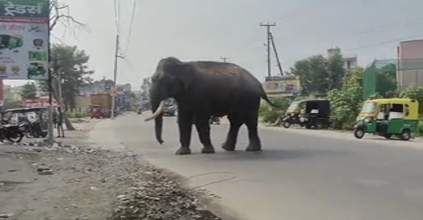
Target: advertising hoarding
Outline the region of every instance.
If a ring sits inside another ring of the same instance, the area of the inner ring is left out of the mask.
[[[32,80],[48,80],[48,58],[49,24],[49,5],[47,0],[0,0],[0,79],[17,80],[27,79]]]

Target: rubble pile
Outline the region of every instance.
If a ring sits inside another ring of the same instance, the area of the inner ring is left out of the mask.
[[[184,189],[175,181],[171,180],[161,171],[152,167],[147,164],[143,164],[144,176],[143,180],[139,181],[138,182],[137,186],[131,188],[126,194],[118,196],[118,203],[113,215],[112,220],[137,220],[141,219],[156,220],[219,220],[222,219],[205,210],[198,208],[199,202],[194,196]]]
[[[61,142],[56,142],[52,145],[47,142],[48,141],[34,141],[36,142],[23,143],[23,145],[31,147],[26,150],[38,152],[45,151],[65,151],[68,153],[77,153],[90,154],[95,152],[92,148],[80,147],[73,145],[62,144]]]

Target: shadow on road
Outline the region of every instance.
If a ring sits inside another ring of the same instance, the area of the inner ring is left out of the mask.
[[[278,160],[299,159],[311,157],[322,156],[326,157],[327,156],[334,157],[332,156],[346,155],[351,153],[339,151],[316,150],[312,149],[294,149],[290,150],[284,149],[277,150],[273,149],[265,150],[258,152],[248,152],[240,150],[232,152],[222,152],[224,153],[218,152],[213,155],[208,155],[209,159],[226,160],[238,161],[247,160],[255,160],[260,161],[267,160],[265,161],[272,160]]]

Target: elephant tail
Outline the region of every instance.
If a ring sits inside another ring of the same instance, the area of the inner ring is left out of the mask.
[[[271,106],[277,108],[283,108],[280,106],[276,105],[270,101],[266,93],[265,92],[262,96],[263,99]]]

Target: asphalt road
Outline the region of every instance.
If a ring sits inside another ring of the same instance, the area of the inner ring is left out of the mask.
[[[153,123],[142,122],[145,116],[131,114],[120,117],[104,126],[98,132],[104,134],[106,140],[122,144],[129,149],[145,155],[147,159],[159,166],[178,173],[186,177],[198,175],[187,180],[192,187],[210,184],[203,187],[221,197],[220,202],[233,214],[237,214],[240,219],[253,220],[325,220],[332,219],[355,220],[396,220],[400,219],[415,220],[423,220],[423,142],[405,143],[401,141],[371,140],[357,140],[352,138],[352,134],[326,133],[303,130],[287,129],[261,128],[259,130],[263,145],[263,152],[244,152],[247,142],[246,127],[241,128],[236,152],[224,152],[220,147],[220,143],[224,141],[228,128],[228,124],[212,125],[212,137],[217,153],[212,155],[199,154],[201,148],[196,130],[194,128],[192,147],[194,154],[186,156],[173,155],[179,146],[178,132],[175,117],[167,117],[164,126],[164,144],[160,145],[154,140]]]

